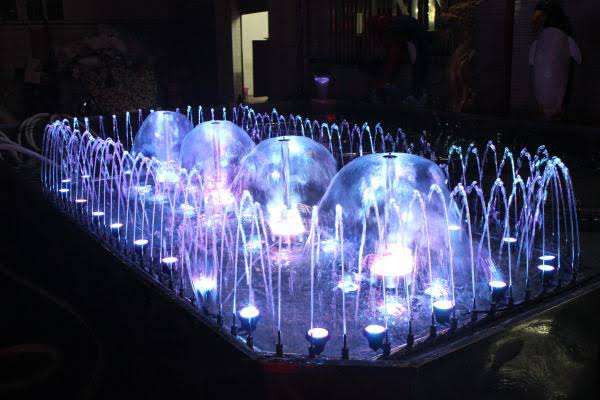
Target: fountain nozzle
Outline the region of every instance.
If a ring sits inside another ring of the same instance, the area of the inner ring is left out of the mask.
[[[309,351],[309,356],[312,358],[321,354],[324,350],[326,344],[329,340],[329,333],[327,329],[323,328],[310,328],[306,333],[305,337],[310,344]]]
[[[278,330],[277,335],[276,352],[276,356],[279,357],[283,357],[283,346],[281,340],[281,331]]]
[[[237,316],[240,321],[241,326],[241,330],[246,332],[250,335],[256,328],[258,321],[260,318],[260,311],[255,306],[250,304],[241,309],[238,313]]]
[[[441,299],[443,300],[438,300],[433,303],[433,309],[432,326],[436,322],[440,324],[445,324],[449,322],[454,310],[454,306],[453,301]]]
[[[541,264],[536,268],[540,271],[542,282],[543,287],[546,288],[551,285],[556,275],[556,268],[553,266],[545,264]]]
[[[383,326],[375,324],[372,324],[365,327],[363,331],[363,334],[367,340],[370,348],[375,351],[382,349],[387,341],[387,329]]]
[[[507,283],[501,280],[492,280],[488,283],[490,290],[490,294],[492,303],[499,303],[505,300],[508,287]]]

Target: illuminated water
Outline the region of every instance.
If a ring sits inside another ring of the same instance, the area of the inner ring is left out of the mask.
[[[191,299],[198,308],[244,341],[251,332],[255,351],[273,352],[280,343],[285,353],[307,354],[310,340],[327,338],[323,356],[340,357],[345,346],[352,358],[370,358],[382,350],[364,337],[383,334],[392,347],[404,345],[411,332],[417,339],[429,335],[432,321],[438,332],[471,321],[471,311],[510,306],[575,278],[580,254],[574,192],[567,167],[542,146],[534,152],[498,151],[491,141],[484,146],[451,147],[434,159],[429,144],[411,145],[398,133],[387,133],[379,123],[372,132],[368,125],[323,124],[298,117],[256,113],[247,107],[236,107],[216,120],[214,109],[206,122],[203,109],[168,115],[183,127],[176,139],[157,128],[153,152],[142,151],[135,143],[148,136],[144,126],[160,114],[113,117],[109,129],[104,119],[67,120],[47,126],[43,154],[54,163],[43,165],[42,182],[50,197],[131,265],[142,268],[180,296]]]

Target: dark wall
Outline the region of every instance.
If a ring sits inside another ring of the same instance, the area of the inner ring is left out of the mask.
[[[82,112],[83,104],[87,103],[85,113],[110,113],[143,107],[175,107],[201,103],[213,102],[217,95],[217,62],[214,0],[136,1],[109,0],[105,2],[64,0],[64,18],[55,21],[29,20],[26,13],[20,13],[17,20],[0,22],[0,51],[2,55],[0,66],[0,114],[2,119],[21,119],[38,112],[63,113]]]
[[[483,1],[476,10],[476,15],[474,31],[474,45],[476,52],[474,63],[474,86],[479,100],[476,105],[476,111],[481,113],[492,114],[504,113],[508,111],[508,97],[510,89],[510,53],[507,55],[507,46],[512,46],[511,39],[512,28],[507,21],[510,16],[512,0],[495,0],[493,1]]]

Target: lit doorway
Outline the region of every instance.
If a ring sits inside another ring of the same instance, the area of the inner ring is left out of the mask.
[[[260,72],[267,67],[267,61],[264,51],[267,47],[269,35],[268,22],[268,11],[245,14],[242,14],[241,19],[242,53],[243,90],[246,103],[254,103],[267,101],[265,85],[261,76],[266,76]],[[259,71],[254,71],[256,66]]]

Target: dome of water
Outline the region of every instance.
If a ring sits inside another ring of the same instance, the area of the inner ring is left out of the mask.
[[[450,195],[445,183],[445,175],[435,163],[419,156],[401,153],[367,155],[354,160],[339,171],[331,183],[319,206],[319,222],[324,233],[323,237],[335,237],[336,213],[343,224],[344,250],[350,254],[356,254],[361,246],[366,257],[372,256],[371,269],[376,275],[391,276],[402,276],[410,273],[417,262],[416,253],[423,255],[430,249],[435,251],[448,248],[449,228],[456,223],[450,204]],[[435,192],[429,196],[432,186]]]
[[[133,142],[132,153],[140,153],[147,157],[154,158],[162,161],[179,162],[181,143],[184,137],[193,127],[192,123],[183,115],[177,112],[167,111],[154,111],[147,116],[138,131]]]
[[[181,166],[189,170],[195,169],[202,176],[205,181],[228,187],[238,172],[241,159],[255,147],[254,143],[243,129],[230,121],[220,120],[216,121],[209,121],[201,123],[186,135],[182,142],[181,151]]]
[[[234,186],[237,192],[249,191],[253,198],[265,207],[269,224],[274,234],[291,235],[300,234],[306,230],[302,222],[301,214],[310,214],[310,207],[317,204],[325,192],[336,171],[336,162],[332,155],[324,146],[309,138],[301,136],[288,136],[268,139],[258,144],[251,153],[242,160],[241,167]]]

